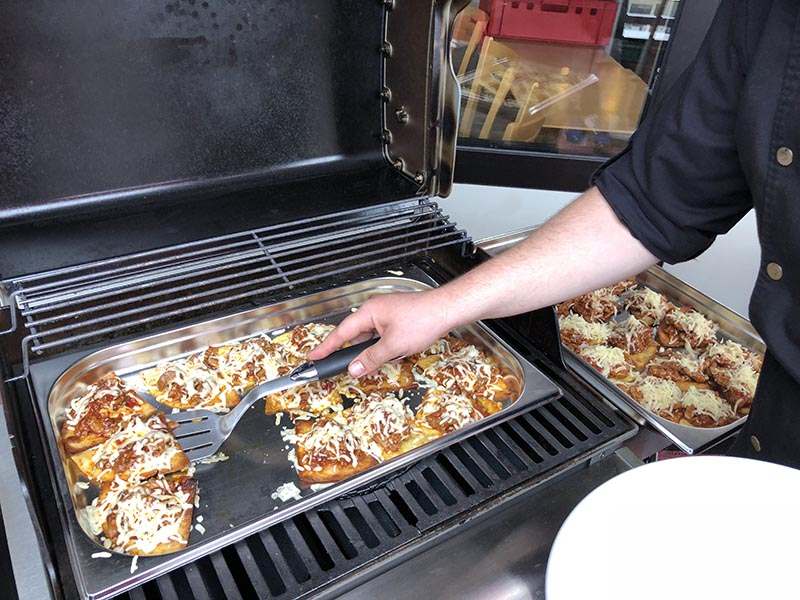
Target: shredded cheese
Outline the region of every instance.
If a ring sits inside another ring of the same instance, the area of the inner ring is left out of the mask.
[[[284,503],[290,500],[301,500],[301,490],[292,482],[287,482],[278,486],[275,492],[270,495],[273,500],[279,500]]]
[[[439,358],[417,372],[423,380],[433,387],[442,387],[452,391],[466,393],[476,393],[480,387],[482,393],[489,398],[493,398],[501,382],[500,374],[496,368],[478,348],[473,345],[467,345],[454,352],[446,352],[435,356]]]
[[[750,396],[754,396],[758,380],[758,374],[749,363],[744,362],[731,373],[729,388],[742,392]]]
[[[133,549],[145,554],[153,553],[159,545],[174,542],[186,545],[187,541],[181,534],[182,517],[185,511],[193,509],[193,503],[189,493],[178,486],[173,486],[165,477],[156,477],[138,485],[130,486],[118,479],[86,508],[91,531],[96,535],[102,535],[103,525],[109,517],[114,519],[116,535],[112,547],[110,539],[108,547],[129,553]]]
[[[173,459],[181,450],[169,429],[159,415],[154,415],[146,420],[136,416],[129,420],[124,427],[107,440],[94,448],[91,458],[93,462],[101,472],[115,469],[115,464],[123,452],[132,452],[133,459],[127,469],[131,483],[139,482],[142,474],[156,472],[170,472]]]
[[[671,312],[671,318],[677,326],[683,330],[696,336],[700,339],[706,339],[713,338],[716,334],[718,326],[699,312],[692,310],[685,312],[681,310],[676,310]]]
[[[681,397],[681,405],[693,407],[696,412],[709,416],[716,421],[734,417],[735,413],[729,404],[724,401],[715,391],[692,387]]]
[[[608,377],[614,368],[623,365],[627,365],[624,351],[619,348],[600,345],[584,347],[580,349],[580,354],[589,359],[594,363],[604,376]]]
[[[640,402],[644,407],[656,413],[671,412],[680,401],[683,394],[679,387],[672,381],[652,376],[648,376],[643,378],[636,383],[636,387],[640,391],[642,398]]]
[[[439,420],[441,425],[458,429],[480,419],[482,415],[474,407],[470,399],[462,395],[449,393],[448,391],[436,389],[428,393],[419,409],[420,414],[427,416],[442,411]]]
[[[91,554],[91,558],[95,559],[102,558],[109,558],[113,555],[109,552],[103,551],[99,552],[96,552]]]
[[[588,341],[594,344],[601,344],[605,343],[612,332],[613,328],[611,323],[596,322],[598,323],[589,322],[579,315],[575,314],[570,314],[559,318],[559,325],[561,330],[573,331]]]
[[[625,305],[627,310],[634,308],[642,312],[640,314],[652,317],[659,321],[663,319],[670,307],[668,302],[663,295],[647,287],[644,287],[631,293]]]

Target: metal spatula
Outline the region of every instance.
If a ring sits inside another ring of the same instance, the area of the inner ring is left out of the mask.
[[[334,376],[346,371],[349,363],[368,347],[379,340],[375,338],[340,350],[319,361],[304,363],[285,376],[258,385],[249,391],[230,412],[221,415],[208,410],[194,410],[168,414],[169,419],[179,424],[173,432],[190,461],[197,461],[215,454],[229,436],[246,411],[259,400],[274,393]]]

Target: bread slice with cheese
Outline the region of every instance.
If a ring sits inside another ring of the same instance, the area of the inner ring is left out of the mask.
[[[344,413],[347,424],[365,452],[379,462],[391,459],[421,445],[427,441],[427,437],[420,435],[415,426],[414,414],[404,400],[391,393],[373,393],[358,402]]]
[[[346,383],[343,376],[318,381],[292,388],[265,397],[265,413],[269,415],[285,412],[295,416],[306,417],[316,417],[331,412],[340,412],[343,408],[340,390]]]
[[[368,469],[379,462],[368,453],[362,440],[358,439],[353,431],[342,417],[323,417],[316,420],[299,420],[295,422],[295,467],[300,480],[309,483],[329,483],[343,480]]]
[[[608,345],[623,349],[627,353],[629,361],[638,370],[642,370],[656,354],[659,346],[655,342],[653,328],[633,316],[629,316],[625,321],[615,323],[612,332],[608,338]]]
[[[335,325],[315,323],[306,323],[295,327],[273,338],[272,342],[282,348],[290,355],[302,361],[306,359],[307,354],[317,346],[335,329]]]
[[[147,418],[137,416],[130,418],[119,431],[102,443],[85,451],[72,455],[72,460],[81,473],[97,484],[118,479],[135,483],[159,474],[163,475],[184,470],[190,465],[189,461],[171,432],[174,425],[166,420],[162,413],[156,413]]]
[[[142,372],[140,376],[150,394],[154,396],[158,402],[178,410],[205,409],[223,413],[239,403],[240,396],[231,384],[213,367],[208,365],[222,362],[231,350],[232,346],[218,346],[209,348],[202,352],[181,360],[168,361]]]
[[[582,316],[574,314],[559,317],[559,325],[560,335],[562,342],[571,349],[576,350],[584,345],[599,345],[607,343],[614,330],[613,324],[605,322],[590,322],[585,320]]]
[[[411,362],[406,360],[388,362],[375,372],[355,379],[346,375],[340,391],[351,398],[363,398],[375,393],[385,393],[411,389],[417,387],[412,368]]]
[[[99,536],[107,549],[132,555],[153,556],[166,554],[182,550],[187,546],[190,534],[193,511],[197,501],[198,487],[196,481],[184,473],[167,476],[159,476],[131,486],[119,479],[103,484],[99,495],[86,510],[91,532]]]
[[[103,377],[69,402],[64,413],[64,419],[61,425],[61,441],[67,454],[74,454],[91,448],[103,442],[121,429],[126,421],[134,416],[148,417],[155,412],[155,408],[137,396],[134,391],[112,372]]]
[[[502,403],[516,399],[521,389],[521,384],[512,374],[503,369],[496,359],[483,351],[473,344],[467,344],[454,351],[421,357],[414,366],[414,372],[421,380],[429,385],[474,398],[481,398]]]
[[[434,388],[427,391],[416,412],[416,422],[418,429],[426,434],[432,439],[446,434],[478,421],[486,416],[480,409],[478,403],[465,395],[439,388]]]
[[[633,381],[636,377],[634,370],[627,353],[620,348],[603,345],[582,347],[579,351],[579,356],[589,365],[605,377],[614,381],[620,382]]]

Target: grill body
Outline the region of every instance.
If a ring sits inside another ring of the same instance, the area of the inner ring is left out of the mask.
[[[69,351],[103,347],[144,331],[168,331],[181,323],[241,309],[240,299],[227,296],[233,286],[248,284],[247,305],[266,304],[374,276],[374,269],[417,269],[441,284],[487,258],[428,200],[388,205],[357,214],[338,215],[319,223],[295,222],[285,229],[296,233],[258,246],[249,232],[231,239],[198,242],[188,247],[172,247],[144,256],[122,258],[5,282],[16,311],[3,338],[7,377],[15,423],[28,453],[28,481],[46,539],[45,551],[57,574],[53,586],[70,598],[78,592],[65,551],[66,534],[52,498],[53,485],[48,474],[43,416],[37,406],[46,391],[31,387],[30,371]],[[377,566],[389,564],[474,515],[527,487],[545,485],[619,446],[637,428],[563,368],[555,320],[551,308],[486,324],[520,355],[552,379],[564,394],[379,480],[289,518],[122,594],[121,598],[228,598],[299,597],[319,594],[354,581]],[[220,302],[200,307],[195,304],[163,305],[177,297],[172,287],[188,283]],[[254,282],[247,262],[255,257],[260,265],[270,265],[271,280]],[[217,267],[229,276],[222,282],[208,283],[217,277]],[[113,587],[100,591],[105,598],[113,594]],[[401,235],[404,226],[417,235]],[[21,359],[9,365],[15,350]]]
[[[33,388],[31,372],[51,359],[98,350],[130,340],[351,283],[411,266],[441,285],[487,258],[430,198],[450,192],[457,129],[458,91],[449,58],[449,37],[454,17],[467,0],[310,0],[306,2],[211,0],[201,3],[120,2],[113,11],[83,11],[56,0],[15,3],[0,25],[0,49],[13,60],[9,85],[0,90],[0,101],[14,127],[0,130],[0,144],[18,158],[0,184],[0,400],[14,445],[12,476],[20,482],[31,528],[31,562],[38,557],[52,598],[79,597],[51,474],[56,467],[47,449],[41,391]],[[409,555],[525,489],[541,487],[615,449],[637,428],[564,367],[554,311],[547,309],[485,325],[558,386],[562,394],[370,484],[292,516],[128,591],[110,584],[97,595],[134,599],[307,597],[329,595]]]

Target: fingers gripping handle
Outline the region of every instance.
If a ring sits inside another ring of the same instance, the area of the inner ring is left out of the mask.
[[[381,338],[374,338],[364,342],[339,350],[320,360],[314,361],[314,366],[316,367],[318,378],[323,379],[337,375],[346,371],[350,362],[360,355],[362,352],[377,342]]]

